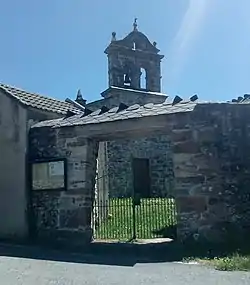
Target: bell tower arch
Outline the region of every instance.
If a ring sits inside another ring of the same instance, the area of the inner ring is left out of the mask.
[[[156,46],[156,42],[151,43],[145,35],[138,31],[137,20],[136,18],[133,24],[133,31],[124,38],[120,40],[116,40],[116,33],[113,31],[111,42],[105,51],[108,58],[108,69],[109,87],[113,86],[155,92],[161,92],[161,61],[164,56],[159,54],[159,50]]]

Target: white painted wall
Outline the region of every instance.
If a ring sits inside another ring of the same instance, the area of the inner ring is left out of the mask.
[[[27,113],[23,106],[19,104],[17,100],[13,99],[0,91],[0,238],[21,238],[26,236],[28,231],[28,227],[26,213],[27,202],[26,201],[26,184],[25,163],[25,159],[27,140],[27,136],[26,121]]]

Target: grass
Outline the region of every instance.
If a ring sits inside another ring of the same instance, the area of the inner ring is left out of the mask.
[[[168,198],[156,198],[140,199],[138,205],[135,205],[133,210],[133,203],[132,198],[111,198],[105,205],[104,203],[97,205],[96,210],[99,212],[98,225],[95,232],[95,238],[100,239],[129,240],[133,238],[133,223],[135,220],[136,236],[137,239],[149,239],[161,235],[161,231],[162,229],[176,224],[176,208],[174,199]]]
[[[250,271],[250,255],[247,255],[236,253],[223,257],[205,258],[207,257],[199,258],[187,258],[183,260],[186,262],[195,261],[201,264],[211,266],[218,270],[223,271]]]
[[[212,265],[218,270],[225,271],[250,271],[250,255],[246,256],[236,253],[231,256],[220,258],[215,258],[209,261],[208,262]]]

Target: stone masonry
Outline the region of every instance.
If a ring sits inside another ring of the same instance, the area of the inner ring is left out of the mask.
[[[152,196],[163,196],[170,195],[171,179],[172,174],[168,169],[169,177],[162,178],[161,170],[166,168],[170,169],[171,161],[171,151],[169,146],[169,142],[164,141],[161,136],[156,136],[150,138],[135,140],[136,139],[119,140],[106,142],[102,142],[102,147],[100,147],[98,159],[99,163],[98,174],[98,189],[99,197],[106,196],[105,201],[110,194],[110,197],[131,196],[133,192],[132,189],[133,184],[131,164],[131,157],[140,158],[149,158],[152,171],[151,176],[152,183],[151,187],[152,191]],[[128,106],[135,104],[142,104],[162,103],[166,100],[167,96],[163,95],[150,95],[146,93],[144,94],[135,90],[118,89],[117,93],[115,88],[109,92],[114,92],[113,96],[92,103],[86,106],[89,108],[96,110],[101,107],[101,103],[110,109],[117,106],[121,103],[125,104]],[[163,157],[167,157],[166,161],[161,160]]]
[[[170,140],[173,156],[174,186],[173,193],[176,199],[178,238],[182,240],[193,238],[204,241],[221,242],[228,239],[249,238],[250,218],[249,176],[250,168],[250,156],[248,152],[250,145],[250,130],[248,122],[250,121],[250,104],[197,104],[193,111],[185,113],[171,114],[163,116],[143,117],[136,121],[128,120],[104,124],[99,129],[95,125],[88,127],[75,126],[59,128],[33,128],[30,137],[30,159],[66,157],[68,161],[68,190],[61,192],[48,191],[34,192],[32,196],[32,203],[35,214],[35,222],[39,237],[67,239],[80,242],[92,240],[91,218],[95,184],[97,145],[99,135],[105,141],[111,132],[113,140],[116,133],[120,133],[121,125],[124,129],[123,136],[128,138],[130,129],[136,128],[141,131],[141,137],[150,137],[152,134],[147,125],[155,126],[159,137],[161,132],[163,141],[167,138],[167,145]]]
[[[44,160],[53,158],[61,158],[63,157],[67,159],[67,172],[68,180],[67,191],[32,191],[33,227],[34,233],[39,240],[53,240],[58,242],[71,239],[74,244],[80,243],[81,244],[92,239],[91,219],[93,204],[93,194],[92,187],[94,184],[96,168],[97,144],[89,139],[83,138],[77,134],[76,129],[45,129],[41,132],[33,131],[30,137],[30,153],[29,157],[30,161]]]
[[[149,159],[151,188],[151,197],[167,197],[172,191],[171,187],[173,184],[173,159],[171,150],[171,146],[168,136],[158,136],[143,138],[135,140],[127,139],[107,142],[108,156],[107,166],[109,181],[109,193],[110,197],[129,197],[133,196],[133,191],[132,162],[131,160],[133,157],[138,158],[145,158]]]
[[[66,119],[37,125],[30,132],[29,160],[60,158],[66,158],[68,163],[68,183],[66,191],[33,191],[31,200],[34,220],[34,230],[40,238],[67,240],[78,243],[91,240],[93,228],[93,204],[95,196],[106,203],[109,197],[126,197],[131,196],[133,189],[131,158],[145,158],[149,159],[152,196],[174,196],[177,204],[177,222],[178,238],[182,240],[191,239],[206,241],[221,242],[225,240],[250,236],[250,196],[249,191],[250,181],[249,177],[250,167],[250,104],[232,103],[197,103],[192,100],[184,101],[179,97],[173,102],[166,102],[167,96],[161,93],[161,61],[163,57],[156,47],[156,43],[151,43],[146,36],[139,31],[135,20],[133,31],[123,39],[117,40],[114,32],[111,42],[105,51],[108,58],[108,71],[109,87],[101,94],[103,99],[87,104],[84,114],[74,116],[71,112]],[[142,70],[146,72],[146,87],[142,88],[141,82]],[[98,174],[95,187],[96,170]]]
[[[174,158],[175,188],[176,201],[178,209],[178,219],[179,237],[185,239],[191,236],[207,241],[220,242],[227,241],[230,239],[247,238],[250,233],[250,200],[249,183],[250,161],[248,151],[250,142],[249,137],[249,106],[244,106],[225,104],[204,104],[197,107],[190,117],[181,128],[176,128],[172,133]]]
[[[160,63],[163,57],[156,48],[156,44],[152,44],[145,35],[138,31],[137,25],[135,22],[133,31],[123,39],[117,41],[115,33],[113,33],[111,42],[105,51],[108,58],[108,69],[109,87],[101,94],[104,99],[99,100],[87,104],[87,108],[94,111],[104,106],[109,109],[116,107],[120,104],[124,106],[131,106],[135,104],[142,105],[156,103],[162,103],[167,99],[166,95],[161,93],[161,67]],[[124,140],[110,141],[103,143],[99,150],[98,185],[98,196],[99,202],[107,201],[108,197],[131,197],[133,194],[133,183],[131,158],[145,158],[150,160],[150,164],[151,196],[157,196],[161,197],[169,195],[172,181],[172,166],[171,153],[168,141],[159,136],[149,138],[136,140],[130,139]],[[142,69],[146,72],[146,78],[142,78]],[[144,79],[147,85],[143,87],[141,83]]]

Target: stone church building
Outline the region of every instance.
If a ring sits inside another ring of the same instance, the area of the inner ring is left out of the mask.
[[[171,182],[172,178],[172,162],[169,150],[170,144],[166,136],[161,135],[137,139],[125,139],[113,141],[101,142],[99,152],[99,162],[98,167],[100,180],[98,180],[99,192],[103,191],[109,194],[109,197],[129,197],[133,194],[134,182],[136,185],[135,190],[140,197],[163,196],[167,196],[168,192],[167,189]],[[119,106],[120,103],[124,104],[123,108],[137,104],[142,105],[148,104],[149,110],[152,103],[156,104],[162,103],[167,100],[167,95],[161,93],[161,61],[164,56],[160,54],[155,42],[151,43],[145,35],[138,30],[136,21],[133,26],[133,31],[127,35],[124,39],[118,40],[115,33],[113,31],[111,42],[105,50],[108,58],[108,88],[100,94],[103,99],[87,104],[87,108],[94,111],[104,106],[109,109]],[[133,182],[133,175],[137,181]]]
[[[135,21],[132,31],[124,39],[118,40],[115,33],[112,33],[112,39],[105,52],[108,58],[108,88],[101,93],[102,99],[86,104],[79,90],[75,101],[68,99],[61,101],[30,92],[4,84],[0,84],[1,116],[1,167],[1,175],[0,186],[5,199],[1,199],[0,238],[5,236],[27,236],[27,207],[28,203],[26,163],[27,157],[27,138],[30,126],[39,121],[63,117],[70,112],[77,114],[88,111],[94,111],[100,108],[106,108],[110,109],[122,103],[124,108],[136,104],[142,105],[154,103],[163,103],[168,97],[161,92],[161,61],[163,57],[156,46],[156,42],[151,43],[143,33],[139,32]],[[98,176],[103,178],[97,180],[100,194],[113,196],[131,196],[133,191],[132,178],[132,170],[130,164],[131,156],[138,158],[139,167],[144,166],[147,177],[144,181],[138,181],[138,191],[146,191],[138,194],[142,196],[163,195],[167,194],[165,177],[172,174],[167,172],[172,160],[167,158],[168,154],[169,143],[162,135],[136,140],[131,139],[114,141],[100,142],[99,149],[99,172]],[[10,207],[9,200],[15,207]]]
[[[117,39],[113,32],[111,42],[105,50],[108,60],[108,88],[101,93],[102,99],[90,103],[86,102],[78,90],[76,100],[67,99],[62,101],[32,93],[4,84],[0,84],[0,196],[0,238],[26,238],[34,234],[34,228],[38,238],[60,239],[73,242],[73,240],[90,241],[93,236],[93,202],[95,198],[105,203],[112,197],[118,198],[135,196],[140,198],[167,197],[175,197],[177,205],[177,225],[180,238],[197,233],[214,241],[224,237],[222,230],[229,224],[235,224],[245,231],[249,226],[250,215],[249,188],[250,157],[248,151],[250,144],[250,127],[249,96],[224,103],[199,103],[196,95],[186,100],[177,96],[171,101],[166,94],[161,93],[161,62],[163,58],[155,42],[151,43],[147,37],[139,31],[135,20],[132,32],[122,39]]]

